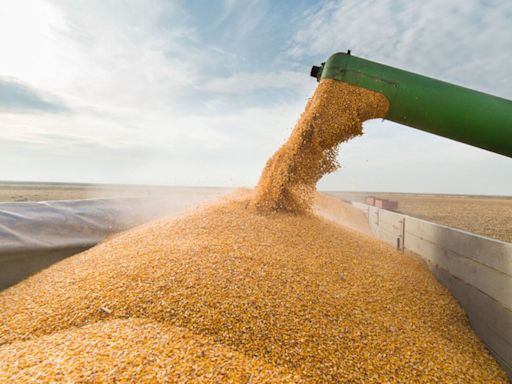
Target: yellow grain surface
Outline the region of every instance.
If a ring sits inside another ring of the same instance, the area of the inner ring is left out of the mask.
[[[280,213],[262,216],[247,207],[248,199],[212,206],[175,220],[161,221],[126,232],[88,251],[65,260],[0,294],[0,323],[4,346],[0,348],[0,361],[11,342],[50,334],[90,323],[118,318],[145,318],[186,329],[245,355],[285,369],[299,376],[306,382],[439,382],[472,383],[506,382],[505,376],[472,331],[463,312],[456,302],[420,262],[364,235],[345,230],[317,216]],[[46,359],[43,349],[30,355],[32,359]]]
[[[246,382],[261,383],[297,383],[300,379],[285,371],[217,344],[210,339],[192,334],[184,329],[165,325],[151,321],[133,318],[99,322],[79,328],[72,328],[67,331],[44,336],[33,340],[13,343],[2,348],[0,363],[0,381],[15,383],[31,381],[36,382],[153,382],[186,383]]]

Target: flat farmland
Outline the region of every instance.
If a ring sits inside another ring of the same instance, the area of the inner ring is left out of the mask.
[[[455,228],[512,243],[512,196],[480,196],[458,195],[413,194],[399,193],[353,192],[329,192],[329,193],[347,200],[365,202],[366,196],[373,196],[398,201],[398,212]]]
[[[140,197],[161,196],[178,189],[183,189],[188,187],[148,186],[150,185],[127,185],[105,184],[62,183],[42,182],[12,182],[6,181],[0,183],[0,202],[18,202],[37,201],[60,200],[72,200],[102,198],[127,197]]]
[[[341,192],[335,191],[327,193],[343,199],[364,202],[367,195],[398,201],[398,212],[430,221],[512,243],[512,196],[485,196],[426,194],[369,192]],[[130,185],[84,184],[66,183],[7,182],[6,182],[0,182],[0,202],[62,200],[121,197],[160,197],[168,195],[171,199],[173,193],[178,189],[189,188],[185,187]]]

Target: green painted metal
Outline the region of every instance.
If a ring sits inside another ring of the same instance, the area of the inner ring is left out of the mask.
[[[348,53],[335,53],[320,68],[314,67],[311,74],[319,80],[328,78],[342,81],[384,94],[388,99],[390,106],[386,119],[402,124],[507,156],[512,158],[512,101],[409,72],[353,56]]]

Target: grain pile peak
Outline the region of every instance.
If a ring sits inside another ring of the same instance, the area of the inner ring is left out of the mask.
[[[71,382],[133,381],[204,382],[267,382],[324,383],[356,382],[361,383],[402,382],[506,383],[506,377],[470,328],[464,312],[421,262],[367,236],[337,226],[317,216],[282,213],[263,215],[247,207],[250,195],[207,207],[177,219],[162,220],[123,233],[87,251],[64,260],[0,294],[0,382],[23,382],[37,376],[39,382],[59,381],[64,377]]]
[[[251,205],[261,212],[284,211],[298,213],[310,211],[316,184],[323,175],[335,171],[339,166],[336,159],[340,143],[362,134],[362,121],[385,116],[388,109],[388,101],[384,95],[362,88],[331,79],[326,79],[321,81],[287,141],[268,161],[263,171],[256,189],[256,195]]]

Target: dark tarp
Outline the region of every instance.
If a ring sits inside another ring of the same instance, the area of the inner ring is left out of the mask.
[[[204,201],[212,200],[228,190],[215,188],[179,189],[167,197],[149,198],[118,198],[62,201],[0,203],[0,289],[5,288],[42,269],[62,259],[91,247],[109,235],[128,229],[160,217],[178,215]]]

